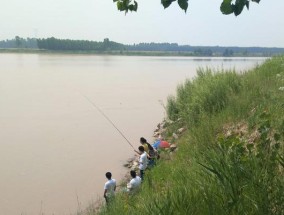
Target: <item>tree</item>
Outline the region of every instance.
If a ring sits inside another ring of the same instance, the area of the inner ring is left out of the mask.
[[[108,38],[105,38],[102,44],[102,48],[103,50],[107,50],[111,48],[110,46],[110,42]]]
[[[223,51],[223,56],[226,57],[234,56],[232,55],[234,54],[233,50],[229,49],[225,49],[224,53]]]
[[[19,36],[15,36],[15,41],[17,49],[18,47],[19,49],[22,44],[21,39]]]
[[[237,17],[243,10],[245,6],[248,10],[249,8],[250,2],[255,2],[259,4],[260,0],[222,0],[222,2],[220,8],[221,12],[225,15],[233,14]],[[126,14],[129,11],[137,11],[138,7],[138,2],[135,0],[113,0],[117,5],[117,9],[120,11],[125,11]],[[168,8],[174,1],[178,1],[177,2],[180,8],[186,12],[188,8],[188,0],[165,0],[161,0],[161,4],[162,4],[164,8]]]

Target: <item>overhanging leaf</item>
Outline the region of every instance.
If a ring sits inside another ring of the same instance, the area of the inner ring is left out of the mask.
[[[118,1],[117,2],[117,9],[120,11],[124,11],[126,9],[123,3],[124,2]]]
[[[134,4],[129,5],[129,10],[132,11],[137,11],[138,5],[136,1],[134,1]]]
[[[235,16],[237,16],[242,12],[244,7],[246,4],[246,2],[249,0],[236,0],[235,6],[233,8]]]
[[[134,2],[134,11],[137,11],[138,8],[138,4],[135,0]]]
[[[181,9],[183,9],[186,13],[188,6],[188,0],[178,0],[178,3]]]
[[[251,2],[247,1],[246,4],[247,9],[249,10],[249,3]]]
[[[233,13],[234,11],[233,5],[231,4],[232,0],[223,0],[223,1],[220,7],[221,12],[226,15]]]
[[[171,0],[161,0],[161,2],[164,8],[166,8],[170,6],[173,1]]]

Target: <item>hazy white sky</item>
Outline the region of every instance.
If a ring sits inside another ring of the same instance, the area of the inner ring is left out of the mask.
[[[47,38],[53,36],[57,38],[68,39],[81,39],[101,41],[105,38],[126,44],[130,44],[142,42],[166,42],[193,45],[245,46],[280,47],[284,47],[284,0],[261,0],[260,4],[251,3],[249,11],[245,9],[241,15],[237,17],[230,15],[228,16],[222,15],[219,9],[222,0],[189,0],[189,8],[186,14],[178,7],[176,2],[169,8],[164,10],[159,0],[138,0],[139,5],[137,13],[129,13],[126,15],[122,12],[117,11],[116,6],[112,0],[1,0],[0,27],[0,40],[9,39],[13,38],[17,35],[24,38],[29,37]]]

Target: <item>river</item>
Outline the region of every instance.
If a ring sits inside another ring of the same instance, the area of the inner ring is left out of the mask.
[[[216,58],[182,57],[156,57],[77,55],[51,54],[6,54],[0,53],[0,173],[0,214],[11,215],[22,215],[51,214],[58,215],[71,214],[102,197],[106,171],[111,171],[117,180],[121,179],[126,171],[122,166],[127,159],[133,156],[133,150],[127,142],[95,107],[94,104],[108,117],[135,147],[139,147],[139,139],[142,135],[151,142],[153,131],[166,114],[162,104],[166,104],[167,96],[175,93],[176,86],[186,79],[195,77],[197,67],[208,67],[220,69],[227,69],[234,68],[238,71],[244,71],[264,62],[265,58]]]

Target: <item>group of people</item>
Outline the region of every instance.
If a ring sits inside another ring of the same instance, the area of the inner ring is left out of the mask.
[[[158,160],[159,156],[158,151],[150,144],[147,141],[144,137],[141,137],[140,140],[141,146],[138,147],[138,151],[134,150],[139,156],[139,177],[137,174],[135,170],[131,170],[130,173],[131,179],[127,185],[126,190],[128,192],[133,192],[137,190],[140,186],[143,180],[144,180],[145,170],[148,168],[152,168],[155,164],[157,158]],[[114,195],[116,188],[116,180],[112,179],[112,175],[110,171],[105,174],[107,181],[104,186],[104,197],[106,201],[106,203],[109,203],[114,196]]]

